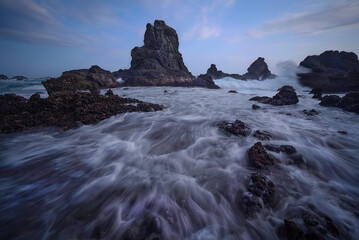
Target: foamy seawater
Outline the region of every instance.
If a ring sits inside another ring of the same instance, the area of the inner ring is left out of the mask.
[[[259,81],[239,81],[228,78],[216,81],[222,89],[216,90],[198,88],[138,87],[112,89],[119,95],[165,105],[166,109],[160,112],[120,114],[99,123],[63,132],[51,128],[8,135],[0,135],[0,239],[123,239],[130,230],[140,239],[212,239],[280,239],[277,232],[285,218],[291,218],[301,211],[309,209],[326,214],[337,224],[340,231],[339,239],[359,239],[359,163],[359,132],[358,115],[333,108],[322,107],[308,94],[307,89],[300,86],[292,78],[282,77],[273,80]],[[293,164],[284,153],[271,153],[280,160],[277,165],[264,173],[275,185],[275,204],[264,208],[252,216],[246,216],[236,204],[237,196],[246,192],[250,175],[257,170],[248,166],[247,150],[259,140],[252,136],[256,130],[267,130],[274,138],[267,143],[293,145],[303,157],[303,164]],[[247,100],[254,96],[273,96],[282,85],[292,85],[300,96],[298,104],[289,106],[276,106],[257,104],[263,108],[255,111],[251,107],[254,102]],[[247,123],[252,130],[252,134],[247,137],[228,135],[217,127],[218,122],[225,120],[233,121],[237,119]],[[14,91],[0,84],[1,94],[13,91],[26,97],[42,88],[39,80],[36,84],[18,88]],[[303,109],[319,111],[319,115],[309,116],[302,113]],[[238,94],[226,93],[232,89],[238,90]],[[347,131],[346,136],[337,131]],[[334,239],[329,233],[327,239]]]

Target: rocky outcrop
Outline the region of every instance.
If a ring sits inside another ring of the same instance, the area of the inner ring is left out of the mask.
[[[294,88],[290,86],[284,86],[281,88],[277,90],[279,91],[275,96],[271,97],[264,97],[256,96],[248,100],[253,101],[257,101],[261,103],[274,105],[276,106],[289,105],[296,104],[300,101],[299,100]]]
[[[23,76],[14,76],[10,79],[22,80],[24,80],[29,79],[27,77]]]
[[[310,92],[309,94],[313,94],[313,97],[311,98],[317,99],[321,99],[322,97],[322,91],[318,88],[313,88]]]
[[[231,74],[225,73],[222,71],[221,70],[217,70],[217,68],[215,64],[211,64],[210,68],[207,71],[207,75],[210,75],[214,80],[219,79],[221,79],[227,77],[229,77],[240,80],[242,76],[238,74]]]
[[[249,165],[255,168],[260,169],[265,169],[268,167],[266,166],[274,165],[274,157],[268,154],[261,143],[262,142],[256,142],[248,151],[248,161]]]
[[[17,132],[33,128],[51,126],[55,126],[62,127],[64,130],[76,127],[82,124],[94,124],[119,113],[132,112],[145,112],[162,110],[164,106],[142,102],[136,99],[126,98],[122,98],[114,94],[109,90],[107,96],[82,92],[73,93],[71,92],[59,92],[52,94],[47,98],[41,98],[39,94],[34,94],[28,99],[12,94],[0,95],[0,133],[6,133]]]
[[[42,82],[48,93],[50,95],[56,92],[75,92],[79,90],[88,90],[93,93],[98,93],[100,88],[106,88],[119,87],[120,83],[118,82],[116,77],[110,72],[103,69],[96,65],[95,65],[88,69],[83,69],[67,71],[63,72],[59,78],[52,78],[48,80]]]
[[[322,106],[333,107],[337,107],[342,109],[346,111],[352,112],[359,113],[359,92],[354,92],[346,94],[343,98],[341,98],[336,95],[332,95],[324,96],[319,104]]]
[[[309,56],[302,61],[299,66],[307,68],[312,71],[308,73],[301,73],[297,74],[299,78],[300,83],[311,88],[318,88],[324,93],[342,92],[355,91],[359,91],[359,61],[357,55],[351,52],[326,51],[321,54]]]
[[[276,77],[276,75],[272,74],[268,68],[268,65],[265,63],[264,58],[260,57],[255,61],[253,62],[247,70],[247,73],[242,76],[241,79],[244,80],[252,79],[253,80],[259,80],[272,79]]]
[[[275,191],[275,187],[274,183],[266,178],[263,174],[259,173],[253,173],[251,176],[251,180],[249,185],[248,187],[248,191],[252,193],[254,195],[262,199],[264,203],[266,203],[270,202],[273,198]]]
[[[6,75],[0,74],[0,80],[8,80],[8,77]]]
[[[218,88],[213,82],[212,78],[204,77],[207,75],[202,75],[196,78],[189,72],[183,61],[182,55],[179,51],[179,42],[177,34],[175,30],[167,25],[163,20],[156,20],[152,26],[149,22],[146,27],[146,31],[144,37],[144,46],[140,47],[135,47],[131,52],[131,68],[126,70],[120,70],[114,73],[117,78],[121,78],[124,82],[123,85],[128,86],[176,86],[191,87],[195,86],[213,88]]]
[[[229,133],[237,136],[241,135],[243,136],[247,136],[249,135],[251,131],[249,127],[243,122],[239,120],[235,120],[237,121],[231,123],[226,121],[223,121],[223,122],[219,124],[219,128],[220,128]]]

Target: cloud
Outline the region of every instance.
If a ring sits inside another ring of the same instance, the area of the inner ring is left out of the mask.
[[[256,29],[250,30],[249,35],[253,37],[261,37],[267,35],[285,32],[291,32],[299,34],[312,34],[343,28],[347,28],[359,25],[359,1],[355,0],[335,0],[328,3],[320,9],[314,10],[307,12],[299,12],[285,15],[278,19],[269,22]]]
[[[215,37],[219,36],[220,32],[220,31],[217,27],[201,26],[195,26],[184,34],[184,40],[198,39],[196,40],[206,39],[211,37]]]

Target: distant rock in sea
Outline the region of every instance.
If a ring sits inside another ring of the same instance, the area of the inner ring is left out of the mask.
[[[14,76],[10,79],[23,80],[25,80],[29,78],[22,76]]]
[[[207,71],[207,75],[210,75],[214,80],[219,79],[221,79],[227,77],[229,77],[240,80],[242,76],[238,74],[231,74],[225,73],[222,71],[221,70],[217,70],[217,68],[215,64],[211,64],[210,68]]]
[[[126,70],[120,70],[114,73],[117,78],[121,78],[124,82],[123,85],[128,86],[179,86],[190,87],[194,86],[212,88],[220,88],[215,85],[211,77],[203,77],[206,75],[202,75],[197,79],[190,73],[185,65],[181,54],[179,51],[179,42],[177,34],[175,30],[167,25],[163,20],[155,20],[154,25],[147,23],[146,30],[144,37],[144,46],[140,47],[135,47],[131,52],[132,59],[131,62],[131,68]]]
[[[255,61],[253,62],[247,70],[247,73],[242,76],[241,79],[244,80],[252,79],[253,80],[259,80],[272,79],[276,77],[276,75],[272,74],[268,68],[268,65],[265,63],[264,58],[260,57]]]
[[[0,80],[8,80],[8,77],[6,75],[0,74]]]
[[[94,93],[98,93],[100,88],[106,88],[119,87],[120,83],[118,82],[116,77],[110,72],[103,69],[96,65],[95,65],[88,69],[83,69],[67,71],[63,72],[61,76],[57,78],[52,78],[46,81],[42,82],[48,93],[50,95],[56,92],[61,92],[66,91],[75,92],[78,90],[88,90]]]
[[[265,97],[256,96],[248,100],[252,101],[256,101],[261,103],[274,105],[276,106],[289,105],[296,104],[300,101],[299,100],[294,88],[290,86],[284,86],[281,88],[277,90],[279,91],[275,96],[271,97],[263,96]]]
[[[309,87],[319,89],[324,93],[344,92],[353,91],[359,91],[359,63],[358,56],[353,52],[326,51],[318,56],[316,55],[306,57],[300,64],[299,66],[307,68],[312,71],[308,73],[297,73],[300,83]]]

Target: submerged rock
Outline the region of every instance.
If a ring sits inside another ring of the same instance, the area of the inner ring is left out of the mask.
[[[164,239],[163,235],[163,231],[161,227],[161,222],[159,218],[155,216],[151,215],[144,215],[146,216],[141,216],[133,222],[123,234],[120,239],[123,240],[148,240],[146,239],[157,240]]]
[[[293,146],[289,145],[277,145],[271,144],[267,144],[263,146],[267,149],[267,150],[279,153],[280,152],[285,152],[287,154],[291,154],[296,153],[296,149]]]
[[[356,54],[351,52],[326,51],[319,55],[308,56],[301,62],[299,66],[307,68],[311,70],[311,72],[298,74],[300,83],[308,87],[321,89],[323,93],[358,91],[359,89],[359,61]]]
[[[220,128],[231,134],[239,136],[240,135],[244,136],[248,136],[249,135],[251,131],[249,127],[243,122],[239,120],[235,120],[237,121],[231,123],[226,121],[223,121],[223,122],[219,124],[219,128]]]
[[[265,97],[256,96],[248,100],[253,101],[257,101],[261,103],[274,105],[277,106],[288,105],[297,104],[299,101],[298,97],[293,87],[289,86],[284,86],[281,88],[277,90],[279,91],[275,96],[271,97],[273,98],[264,96]]]
[[[265,169],[268,167],[266,166],[274,165],[274,157],[269,155],[263,147],[261,143],[262,142],[256,142],[248,151],[248,155],[249,165],[258,169]]]
[[[163,20],[155,20],[154,25],[147,23],[146,30],[144,37],[144,46],[133,48],[131,52],[131,68],[127,70],[120,70],[114,73],[117,78],[121,78],[124,82],[123,84],[129,86],[168,86],[197,87],[220,88],[215,85],[212,78],[208,75],[202,75],[196,78],[189,72],[183,61],[182,55],[179,51],[179,42],[177,34],[175,30],[167,25]]]
[[[269,70],[267,65],[262,57],[259,57],[258,59],[253,62],[247,70],[247,73],[242,76],[241,79],[244,80],[251,79],[255,80],[259,80],[272,79],[276,77],[276,75],[272,74]]]
[[[264,131],[256,130],[256,131],[253,136],[254,137],[258,138],[258,139],[263,141],[267,141],[271,139],[272,139],[272,137],[268,132]]]
[[[262,205],[260,199],[252,194],[247,192],[248,193],[244,193],[244,194],[237,197],[237,205],[239,205],[241,209],[244,213],[246,215],[251,215],[262,210]]]
[[[210,68],[207,71],[207,75],[210,75],[214,80],[219,79],[226,78],[224,77],[229,77],[240,80],[242,76],[238,74],[232,74],[224,73],[223,71],[217,70],[217,68],[215,64],[211,64]]]
[[[0,95],[0,133],[5,133],[18,132],[33,128],[51,126],[55,126],[62,127],[64,130],[76,127],[82,124],[94,124],[119,113],[132,112],[143,112],[158,111],[163,109],[163,105],[142,102],[136,99],[126,98],[122,98],[112,93],[112,91],[108,91],[105,96],[83,92],[63,92],[55,93],[46,98],[41,98],[39,94],[34,94],[28,99],[11,94]]]

